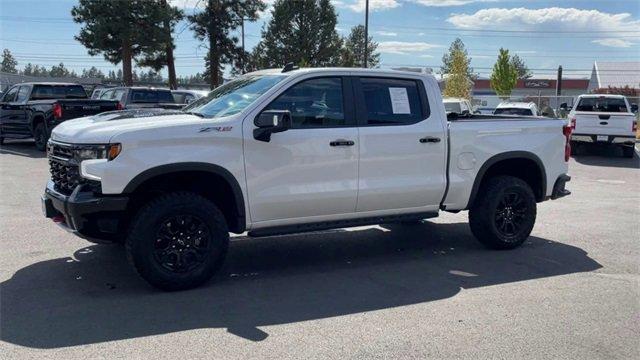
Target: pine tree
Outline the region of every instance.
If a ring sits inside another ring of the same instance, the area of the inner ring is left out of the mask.
[[[510,60],[511,65],[515,68],[518,74],[518,79],[527,79],[533,76],[523,60],[516,54]]]
[[[447,74],[444,92],[444,96],[471,99],[471,80],[468,75],[469,75],[467,58],[463,51],[459,50],[454,50],[451,55],[450,69]]]
[[[498,59],[493,68],[493,71],[490,78],[490,82],[491,88],[495,91],[497,95],[504,99],[509,98],[512,90],[516,85],[518,77],[518,73],[515,67],[511,63],[508,49],[507,50],[500,47]]]
[[[62,62],[57,65],[52,66],[50,71],[49,72],[49,76],[52,77],[71,77],[72,73],[66,68]]]
[[[125,85],[132,85],[133,78],[132,69],[132,61],[143,52],[147,53],[160,50],[164,44],[162,40],[166,38],[166,32],[163,28],[166,12],[152,1],[144,0],[79,0],[79,4],[71,9],[71,13],[75,22],[83,24],[79,34],[75,38],[87,48],[90,56],[102,54],[106,60],[114,64],[121,62]]]
[[[252,56],[254,67],[260,68],[271,67],[281,67],[290,62],[297,64],[315,67],[322,66],[334,66],[340,64],[342,40],[335,29],[337,22],[337,15],[335,9],[330,0],[300,0],[296,1],[284,0],[276,0],[273,5],[272,16],[270,20],[262,34],[263,39],[254,50]]]
[[[205,10],[188,17],[196,38],[202,41],[207,40],[208,52],[205,59],[207,72],[210,74],[209,79],[210,87],[213,89],[222,83],[222,71],[225,65],[237,66],[240,61],[245,55],[239,45],[239,38],[230,33],[239,27],[242,21],[254,21],[258,19],[259,13],[267,7],[262,0],[207,0]]]
[[[364,51],[364,40],[365,36],[364,31],[365,30],[363,25],[358,25],[351,28],[351,32],[344,40],[344,45],[341,51],[341,66],[350,67],[363,67]],[[380,59],[380,54],[376,52],[378,46],[377,42],[373,41],[373,37],[369,36],[368,41],[367,50],[368,54],[367,59],[367,67],[374,68],[378,66]]]
[[[83,69],[82,72],[82,77],[85,78],[96,78],[105,79],[105,76],[103,72],[96,68],[96,67],[93,66],[89,69]]]
[[[451,44],[449,48],[448,53],[445,53],[442,58],[441,74],[447,74],[452,71],[453,57],[457,52],[461,52],[463,55],[466,63],[467,71],[466,77],[470,79],[474,79],[477,77],[470,65],[472,59],[468,56],[468,52],[464,44],[460,38],[456,38]]]
[[[17,67],[18,63],[8,49],[4,49],[2,55],[2,60],[0,64],[0,71],[8,73],[18,73]]]

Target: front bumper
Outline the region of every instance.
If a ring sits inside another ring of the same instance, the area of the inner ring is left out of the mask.
[[[635,136],[607,135],[601,135],[579,134],[571,134],[571,140],[577,142],[598,143],[607,144],[618,144],[635,145]],[[601,137],[607,137],[605,139]]]
[[[55,222],[73,232],[77,232],[86,236],[96,232],[117,232],[117,223],[113,224],[114,214],[121,213],[126,209],[129,199],[123,196],[115,196],[97,195],[91,191],[86,191],[84,186],[77,186],[73,192],[68,196],[60,193],[55,190],[53,181],[49,180],[47,184],[45,191],[41,198],[42,204],[42,209],[45,217],[53,219]]]

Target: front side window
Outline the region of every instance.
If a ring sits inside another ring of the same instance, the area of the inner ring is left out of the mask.
[[[286,77],[286,75],[247,75],[229,82],[211,91],[208,95],[197,100],[186,106],[183,111],[199,114],[207,118],[215,118],[234,115],[240,113],[262,95]]]
[[[114,90],[106,90],[108,91],[104,91],[100,96],[100,99],[103,100],[110,100],[112,97],[114,93]]]
[[[360,82],[367,110],[367,116],[366,123],[369,125],[404,125],[416,123],[422,120],[422,111],[418,86],[417,82],[412,80],[380,78],[361,78]]]
[[[19,102],[23,102],[28,100],[29,91],[29,87],[27,86],[21,86],[17,94],[17,98],[16,101]]]
[[[346,125],[343,100],[342,81],[341,77],[329,77],[325,78],[320,78],[303,81],[293,86],[277,97],[265,110],[287,110],[291,113],[292,119],[292,128],[302,128],[335,127]]]

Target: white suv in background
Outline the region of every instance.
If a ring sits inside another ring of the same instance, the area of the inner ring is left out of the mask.
[[[455,113],[460,117],[471,117],[474,112],[474,107],[468,99],[462,98],[458,98],[448,97],[443,99],[444,104],[446,113],[449,114]]]
[[[496,108],[493,113],[495,115],[507,115],[530,116],[539,116],[538,108],[535,103],[531,102],[501,102]]]

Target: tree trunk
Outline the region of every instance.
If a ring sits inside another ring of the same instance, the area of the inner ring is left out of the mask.
[[[218,83],[218,60],[216,56],[216,51],[215,26],[214,22],[216,18],[215,13],[216,13],[215,9],[217,5],[217,1],[213,0],[209,0],[208,3],[207,9],[209,12],[208,37],[209,41],[209,79],[210,87],[212,90],[217,87]]]
[[[172,42],[167,44],[166,54],[167,58],[166,60],[167,62],[168,75],[169,85],[170,89],[174,90],[177,89],[177,81],[175,67],[173,52],[173,46]]]
[[[131,45],[129,39],[124,39],[122,46],[122,66],[124,85],[127,86],[133,86],[132,71],[132,52]]]

